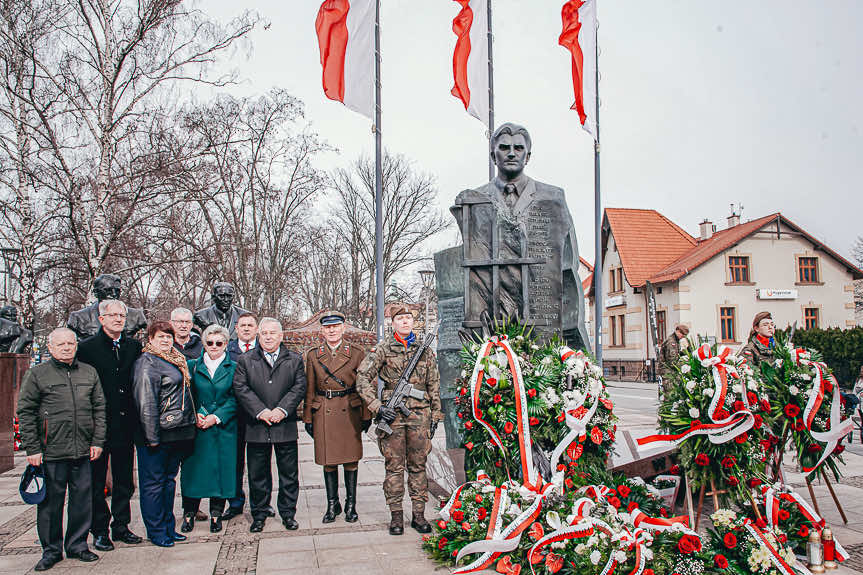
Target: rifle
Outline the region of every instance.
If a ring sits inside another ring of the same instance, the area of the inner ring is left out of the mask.
[[[399,378],[392,395],[385,404],[386,407],[400,411],[405,417],[409,417],[412,412],[406,406],[405,401],[408,396],[417,399],[422,399],[425,397],[424,392],[414,388],[409,380],[421,357],[425,350],[429,348],[433,342],[438,332],[437,326],[433,332],[427,332],[422,343],[405,368]],[[381,420],[377,423],[376,430],[378,436],[389,435],[393,432],[391,428],[385,421]]]

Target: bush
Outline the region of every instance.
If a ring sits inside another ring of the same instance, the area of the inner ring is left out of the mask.
[[[818,350],[821,354],[824,361],[831,369],[842,387],[852,388],[863,363],[863,327],[848,329],[831,328],[823,329],[798,330],[795,334],[793,344],[797,347],[804,347]]]

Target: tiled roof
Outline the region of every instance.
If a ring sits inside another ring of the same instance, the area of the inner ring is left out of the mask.
[[[593,279],[593,273],[591,273],[582,281],[582,285],[585,296],[589,295],[589,291],[590,291]]]
[[[580,263],[584,266],[587,270],[592,272],[594,268],[593,267],[584,257],[579,256]]]
[[[621,259],[626,279],[632,287],[640,287],[656,273],[663,270],[697,245],[697,240],[670,220],[655,210],[641,209],[606,208],[605,217],[609,225]]]

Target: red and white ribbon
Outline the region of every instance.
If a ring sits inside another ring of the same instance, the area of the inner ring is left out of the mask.
[[[441,509],[439,514],[445,521],[449,521],[451,517],[451,511],[456,501],[460,501],[462,491],[466,488],[476,486],[486,486],[492,484],[490,478],[482,469],[477,472],[477,481],[469,481],[459,486],[451,495],[448,501]]]
[[[780,555],[776,549],[772,546],[763,533],[757,526],[752,523],[750,519],[746,519],[744,523],[744,527],[760,546],[767,550],[769,560],[778,571],[783,575],[794,575],[793,569]]]
[[[807,429],[815,441],[826,444],[822,454],[817,463],[811,467],[803,467],[804,473],[810,473],[819,467],[833,452],[841,439],[853,431],[853,421],[849,418],[842,421],[840,412],[841,400],[841,394],[838,383],[833,375],[829,373],[825,363],[809,360],[809,354],[806,350],[798,348],[794,352],[795,362],[801,366],[811,366],[815,372],[809,398],[803,413],[803,418]],[[832,396],[829,419],[829,430],[821,432],[812,429],[813,422],[823,402],[825,394],[826,380],[832,384]]]
[[[796,505],[798,509],[810,523],[811,528],[821,533],[826,524],[825,520],[797,493],[787,486],[780,490],[776,490],[773,486],[763,484],[761,491],[764,498],[767,521],[771,527],[777,527],[780,507],[780,501],[785,501]],[[837,560],[841,562],[849,559],[849,554],[834,537]]]

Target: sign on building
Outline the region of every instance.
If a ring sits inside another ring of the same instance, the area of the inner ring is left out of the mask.
[[[798,298],[798,291],[795,289],[784,289],[762,288],[757,289],[758,295],[758,299],[767,300],[793,300]]]

